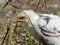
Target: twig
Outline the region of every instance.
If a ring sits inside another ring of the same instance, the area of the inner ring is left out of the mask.
[[[35,9],[33,10],[37,11],[38,8],[40,3],[40,0],[38,0],[38,3]]]
[[[46,0],[43,0],[45,9],[46,9],[46,13],[48,13],[47,8],[48,10],[47,5],[47,4]]]
[[[19,8],[10,2],[8,2],[10,5],[17,9],[19,9]]]
[[[5,40],[8,35],[9,29],[9,24],[7,27],[7,31],[5,36],[1,44],[2,45],[3,45],[3,44]]]
[[[1,8],[4,9],[9,3],[10,2],[13,0],[8,0],[8,2],[6,2],[6,4]]]

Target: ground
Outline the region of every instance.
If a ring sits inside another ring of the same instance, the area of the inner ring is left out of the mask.
[[[10,5],[7,5],[3,10],[2,8],[6,2],[4,3],[0,3],[0,44],[3,39],[6,33],[6,29],[7,19],[9,18],[13,18],[20,12],[16,11],[16,9]],[[50,13],[55,14],[60,16],[60,0],[46,0],[46,4],[45,6],[44,0],[40,0],[40,2],[39,6],[36,11],[36,12],[43,13],[47,13],[52,14]],[[13,0],[12,3],[13,4],[19,8],[21,10],[29,10],[30,9],[35,10],[39,1],[37,0]],[[9,17],[8,18],[4,18],[3,14],[5,14],[5,13],[9,14]],[[0,0],[1,1],[3,0]],[[4,29],[4,27],[5,27],[5,28]]]

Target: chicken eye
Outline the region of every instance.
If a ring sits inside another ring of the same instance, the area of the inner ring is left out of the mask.
[[[48,17],[44,17],[46,16],[42,17],[41,17],[40,21],[40,25],[44,27],[45,26],[49,23],[50,18]]]

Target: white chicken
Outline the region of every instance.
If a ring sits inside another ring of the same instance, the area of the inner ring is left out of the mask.
[[[47,45],[60,45],[60,17],[52,14],[40,14],[35,12],[31,10],[25,10],[23,11],[26,15],[24,16],[28,15],[31,21],[35,28],[37,32],[42,38]],[[29,24],[28,24],[28,28],[34,28]],[[27,20],[28,20],[28,19],[27,18]],[[28,23],[28,22],[27,21],[27,23]]]

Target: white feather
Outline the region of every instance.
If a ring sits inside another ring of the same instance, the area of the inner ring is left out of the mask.
[[[34,11],[31,10],[26,10],[22,12],[25,12],[30,18],[36,30],[40,36],[41,35],[47,45],[60,45],[60,17],[52,14],[37,14],[37,13],[35,13]],[[45,19],[42,18],[45,18],[47,16],[47,17],[50,17],[48,24],[46,25],[47,21]],[[42,15],[42,17],[39,17],[40,15]],[[42,28],[43,30],[40,29]],[[42,27],[40,28],[40,27]],[[44,31],[44,30],[46,30]],[[44,25],[45,25],[45,26]],[[43,26],[44,26],[44,27]],[[41,32],[42,31],[42,32]]]

